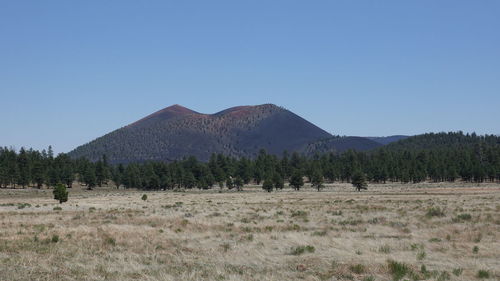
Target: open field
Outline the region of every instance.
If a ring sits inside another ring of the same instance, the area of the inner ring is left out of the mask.
[[[370,185],[369,191],[358,193],[348,184],[334,184],[319,193],[306,187],[298,193],[287,189],[269,194],[257,188],[246,188],[243,192],[227,191],[149,192],[107,189],[88,191],[76,188],[70,191],[69,201],[61,205],[52,199],[51,190],[0,190],[0,280],[294,280],[500,280],[500,184],[464,184]],[[147,200],[141,200],[142,194],[147,194]]]

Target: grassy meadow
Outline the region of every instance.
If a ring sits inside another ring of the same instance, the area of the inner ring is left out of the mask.
[[[298,192],[287,189],[267,194],[258,187],[245,187],[243,192],[220,190],[175,192],[169,191],[149,192],[100,188],[90,191],[77,187],[70,189],[69,201],[61,205],[53,199],[51,189],[0,189],[0,280],[296,280],[500,280],[500,186],[496,184],[425,184],[400,184],[370,185],[368,191],[358,193],[348,184],[332,184],[319,193],[307,186]]]

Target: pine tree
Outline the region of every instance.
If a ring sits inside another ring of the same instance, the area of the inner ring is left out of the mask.
[[[355,171],[352,177],[352,184],[356,189],[358,192],[362,190],[363,189],[367,190],[367,184],[365,174],[358,170],[359,171]]]
[[[272,179],[268,178],[264,180],[262,187],[263,189],[269,192],[272,192],[273,188],[273,183]]]
[[[63,184],[57,184],[54,189],[53,191],[54,199],[58,200],[60,204],[64,202],[68,201],[68,192],[65,185]]]
[[[291,186],[296,190],[300,190],[300,188],[304,185],[303,178],[303,177],[299,170],[295,170],[292,174],[291,178],[290,179],[290,186]]]
[[[284,188],[284,180],[282,176],[280,174],[276,173],[273,178],[273,181],[274,187],[277,191],[279,188],[280,190]]]
[[[122,182],[123,176],[122,171],[124,171],[124,168],[122,164],[119,164],[119,167],[112,169],[111,176],[112,180],[118,190]]]
[[[311,179],[311,183],[312,187],[317,189],[319,193],[319,191],[323,188],[323,181],[324,183],[323,177],[318,169],[315,169],[312,173]]]
[[[95,173],[95,169],[92,164],[88,164],[90,165],[87,165],[84,176],[84,181],[87,186],[87,190],[91,190],[96,186],[97,182],[96,176]]]
[[[18,178],[18,184],[19,184],[24,188],[30,183],[31,179],[31,170],[28,156],[26,150],[22,147],[18,156],[18,167],[19,171]]]
[[[234,181],[234,185],[237,190],[240,191],[241,191],[244,184],[244,183],[241,177],[238,176]]]

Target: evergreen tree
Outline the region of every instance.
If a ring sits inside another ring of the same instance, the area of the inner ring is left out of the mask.
[[[324,183],[323,177],[320,172],[320,171],[315,169],[312,173],[311,179],[311,183],[312,187],[317,189],[319,192],[323,187],[323,181]]]
[[[66,190],[66,186],[63,184],[57,184],[54,189],[53,191],[54,199],[59,201],[60,204],[64,202],[68,201],[68,191]]]
[[[120,164],[120,166],[114,169],[112,169],[111,176],[111,178],[115,185],[118,190],[119,188],[122,183],[123,174],[119,171],[122,170],[123,172],[124,168],[122,164]]]
[[[363,189],[367,190],[367,184],[365,176],[365,174],[358,170],[359,171],[355,171],[352,177],[352,185],[355,187],[358,192],[362,190]]]
[[[272,192],[273,188],[273,183],[272,179],[268,178],[264,180],[262,187],[263,189],[269,192]]]
[[[276,190],[280,189],[280,190],[284,188],[284,180],[280,174],[276,173],[274,177],[273,176],[273,181],[274,187]]]
[[[87,165],[84,176],[84,181],[87,186],[87,190],[91,190],[96,186],[97,182],[95,171],[95,169],[92,164],[88,164],[90,165]]]
[[[31,170],[29,161],[27,153],[25,149],[21,147],[18,157],[18,168],[19,172],[18,177],[19,175],[17,182],[24,188],[30,183],[31,179]]]
[[[290,179],[290,186],[291,186],[296,190],[300,190],[300,188],[304,185],[303,178],[303,177],[299,170],[295,170],[292,174],[291,178]]]
[[[234,186],[233,184],[233,180],[230,178],[229,177],[226,181],[226,187],[231,190]]]
[[[240,191],[241,191],[244,184],[244,182],[241,177],[238,176],[234,181],[234,185],[237,190]]]

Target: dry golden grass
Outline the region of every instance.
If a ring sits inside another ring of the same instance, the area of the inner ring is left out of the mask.
[[[348,184],[333,184],[320,193],[307,188],[299,192],[285,190],[269,194],[257,188],[248,188],[243,192],[194,191],[182,192],[148,192],[108,189],[87,191],[76,188],[70,191],[69,201],[61,205],[52,199],[51,190],[0,190],[0,280],[293,280],[394,280],[398,272],[391,260],[405,264],[402,280],[479,280],[478,270],[486,270],[490,277],[480,280],[500,280],[500,189],[498,185],[434,184],[406,185],[371,185],[368,192],[356,193]],[[145,201],[140,198],[145,192],[149,198]],[[62,210],[53,209],[60,206]]]

